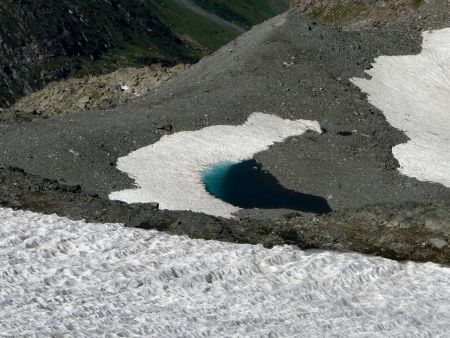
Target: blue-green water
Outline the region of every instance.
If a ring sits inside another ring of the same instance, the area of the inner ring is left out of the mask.
[[[321,214],[332,211],[330,207],[324,198],[312,195],[305,194],[284,188],[271,174],[263,170],[260,165],[254,160],[249,160],[237,163],[229,162],[223,162],[216,165],[204,172],[203,179],[206,190],[212,195],[226,202],[238,207],[243,208],[278,209],[283,208]]]

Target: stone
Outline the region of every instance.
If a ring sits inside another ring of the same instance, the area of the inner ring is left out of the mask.
[[[439,250],[440,250],[446,247],[449,244],[446,241],[438,238],[431,238],[430,240],[429,238],[429,243],[435,248]]]
[[[159,203],[157,202],[150,202],[152,203],[148,203],[148,206],[151,208],[156,210],[159,209]]]
[[[88,96],[84,96],[80,98],[77,102],[77,104],[78,108],[82,109],[86,107],[90,100],[90,97]]]
[[[166,132],[172,132],[173,128],[174,127],[170,124],[166,124],[162,125],[156,128],[159,130]]]
[[[424,224],[427,229],[434,232],[439,232],[450,233],[450,222],[446,221],[441,218],[430,218],[425,220]]]

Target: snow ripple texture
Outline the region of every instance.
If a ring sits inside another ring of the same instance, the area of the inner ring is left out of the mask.
[[[423,50],[420,55],[398,56],[384,56],[377,58],[372,69],[365,71],[371,76],[371,80],[355,78],[351,81],[368,94],[369,102],[382,111],[391,125],[398,129],[405,131],[411,141],[393,147],[393,154],[400,164],[400,172],[406,175],[420,180],[438,182],[450,188],[450,40],[450,28],[436,31],[430,31],[423,33]]]
[[[231,244],[172,236],[154,231],[125,228],[118,224],[90,224],[28,212],[0,208],[0,336],[64,336],[85,337],[108,336],[187,337],[339,337],[450,337],[450,269],[433,264],[400,263],[393,261],[351,253],[304,251],[288,246],[266,249],[261,246]]]
[[[244,124],[239,126],[219,125],[204,128],[197,131],[186,131],[164,136],[156,143],[140,149],[124,157],[119,158],[117,167],[135,180],[138,188],[114,192],[109,197],[114,200],[121,200],[128,203],[138,203],[159,202],[161,209],[176,210],[190,210],[227,218],[240,209],[218,199],[209,194],[205,189],[202,177],[203,172],[215,164],[222,162],[237,162],[250,159],[257,153],[263,151],[276,142],[280,142],[289,137],[302,134],[308,130],[312,130],[321,133],[321,129],[318,122],[305,120],[288,120],[272,115],[260,113],[253,113]]]

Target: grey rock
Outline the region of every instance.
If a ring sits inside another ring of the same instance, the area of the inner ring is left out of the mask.
[[[148,203],[148,206],[154,209],[159,209],[159,203],[155,202],[151,202],[153,203]]]
[[[445,240],[437,238],[431,238],[430,240],[429,238],[429,243],[435,248],[440,250],[448,246],[448,244]]]
[[[77,107],[81,109],[84,109],[90,100],[90,97],[88,96],[84,96],[80,98],[77,102]]]
[[[422,40],[419,33],[403,27],[376,31],[347,32],[333,26],[316,22],[296,12],[289,12],[254,28],[230,44],[183,72],[173,81],[168,81],[139,99],[114,109],[96,110],[56,116],[26,124],[11,123],[4,126],[0,135],[0,163],[26,169],[26,171],[43,177],[77,183],[91,193],[106,197],[113,191],[133,187],[133,180],[109,164],[118,158],[159,140],[166,131],[158,133],[154,130],[170,122],[177,131],[201,129],[205,126],[204,114],[208,114],[208,125],[224,124],[235,125],[243,123],[253,111],[261,111],[285,118],[317,120],[328,132],[322,135],[310,133],[276,144],[269,149],[256,155],[255,159],[288,189],[322,197],[333,196],[328,202],[334,211],[380,203],[403,203],[408,201],[450,203],[450,190],[440,185],[419,181],[397,173],[398,164],[392,154],[391,148],[407,140],[405,134],[389,125],[381,112],[362,99],[360,90],[353,86],[348,79],[355,76],[364,76],[365,65],[359,64],[361,59],[371,60],[380,55],[420,53]],[[67,150],[73,148],[84,155],[75,160]],[[295,64],[287,69],[281,63],[295,56]],[[349,136],[339,136],[338,131],[359,131]],[[311,97],[314,88],[317,98]],[[293,88],[289,93],[284,88]]]
[[[444,219],[435,217],[433,218],[426,219],[425,223],[425,227],[431,231],[441,231],[445,233],[449,233],[450,235],[450,219]]]

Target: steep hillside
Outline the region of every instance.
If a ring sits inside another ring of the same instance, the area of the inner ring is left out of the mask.
[[[280,14],[288,9],[289,4],[289,0],[194,0],[196,4],[230,21],[238,24],[245,28],[249,28],[254,25],[262,22],[273,16]]]
[[[0,2],[0,107],[8,106],[21,96],[42,87],[45,83],[72,75],[76,76],[95,73],[103,73],[123,66],[144,65],[159,62],[168,64],[196,62],[201,56],[209,53],[234,38],[236,34],[218,26],[170,0],[131,0],[127,1],[107,0],[84,0],[68,1],[50,0],[20,1],[6,0]]]

